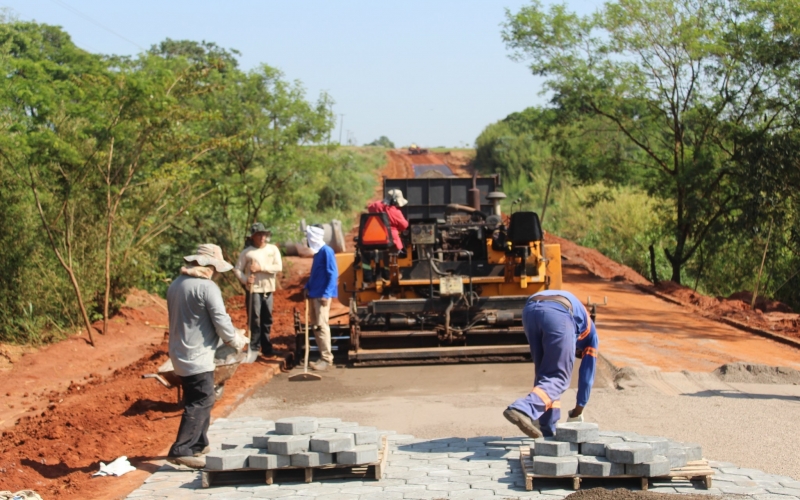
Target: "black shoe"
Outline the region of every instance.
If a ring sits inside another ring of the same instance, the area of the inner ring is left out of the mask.
[[[512,408],[508,408],[503,412],[503,416],[510,422],[515,425],[525,434],[530,437],[535,439],[538,438],[543,437],[543,435],[537,424],[529,416],[518,410]]]

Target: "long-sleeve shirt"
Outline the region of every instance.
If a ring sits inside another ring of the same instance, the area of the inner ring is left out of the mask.
[[[367,207],[368,212],[373,213],[387,213],[390,222],[393,241],[398,251],[403,249],[403,245],[399,233],[406,230],[409,225],[401,210],[397,207],[393,205],[388,205],[380,200],[370,203]]]
[[[255,280],[251,291],[255,293],[266,293],[273,292],[276,288],[276,273],[282,272],[282,261],[279,249],[275,245],[267,243],[264,247],[259,248],[253,247],[248,247],[241,253],[234,269],[234,273],[243,285],[247,286],[247,281],[250,274],[250,267],[252,262],[257,262],[261,270],[255,273]]]
[[[567,298],[572,306],[572,314],[576,327],[576,355],[581,356],[581,364],[579,370],[577,401],[578,406],[586,406],[590,397],[591,389],[594,381],[599,343],[598,335],[594,324],[591,319],[587,310],[580,300],[571,293],[563,290],[545,290],[538,293],[533,296],[561,296]]]
[[[184,377],[215,370],[214,355],[220,340],[238,350],[244,346],[245,338],[237,334],[226,310],[220,289],[212,280],[182,274],[172,282],[167,292],[167,300],[169,323],[169,356],[176,374]]]
[[[309,279],[305,286],[309,298],[329,298],[338,297],[338,268],[334,251],[331,247],[326,244],[314,255]]]

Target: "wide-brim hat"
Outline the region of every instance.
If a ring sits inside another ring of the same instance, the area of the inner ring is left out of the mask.
[[[229,263],[225,261],[220,246],[213,244],[200,244],[197,249],[196,253],[193,255],[185,256],[184,259],[187,262],[194,262],[201,266],[213,266],[217,272],[223,273],[231,270],[234,267]]]
[[[252,236],[258,233],[266,233],[271,235],[272,231],[264,226],[265,225],[259,222],[258,222],[253,224],[252,224],[249,230],[249,236]]]
[[[387,193],[387,198],[384,202],[390,205],[393,200],[398,207],[404,207],[408,202],[404,197],[402,191],[399,189],[390,189]]]

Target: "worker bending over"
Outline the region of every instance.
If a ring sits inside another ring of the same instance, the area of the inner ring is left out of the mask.
[[[248,341],[241,331],[235,329],[226,310],[220,289],[212,279],[216,273],[228,272],[233,266],[224,261],[220,247],[213,244],[201,244],[194,255],[183,257],[187,263],[180,271],[180,276],[173,281],[167,292],[167,299],[169,326],[169,354],[175,373],[180,378],[184,396],[184,409],[176,440],[169,450],[170,461],[198,469],[205,466],[204,454],[209,452],[207,432],[210,421],[211,410],[215,402],[214,380],[215,354],[221,340],[237,351],[241,351]]]
[[[561,290],[548,290],[532,295],[528,300],[523,310],[522,319],[524,330],[529,343],[535,370],[534,386],[529,394],[515,401],[504,411],[503,416],[530,437],[553,436],[560,417],[560,398],[569,386],[576,356],[582,359],[580,367],[576,407],[569,412],[569,421],[582,420],[582,412],[588,402],[595,375],[598,345],[598,336],[594,325],[584,305],[571,293]]]
[[[329,316],[332,299],[338,296],[338,267],[333,249],[324,242],[324,229],[314,226],[308,226],[306,232],[308,245],[314,254],[312,266],[309,279],[305,286],[305,291],[310,303],[310,324],[313,328],[315,338],[321,357],[320,361],[309,364],[314,371],[324,371],[330,368],[334,368],[331,341],[331,333],[329,325]]]
[[[247,362],[254,362],[260,350],[265,356],[273,355],[273,347],[270,339],[271,327],[273,323],[273,293],[276,288],[276,274],[282,271],[282,262],[280,252],[276,246],[269,243],[271,232],[261,223],[254,223],[249,230],[253,244],[241,253],[234,270],[237,277],[246,288],[245,301],[248,312],[248,320],[250,331],[250,347]]]
[[[408,228],[408,222],[400,209],[409,202],[404,198],[401,189],[390,189],[387,193],[385,200],[380,200],[370,203],[367,207],[368,212],[373,213],[387,213],[391,227],[392,238],[397,252],[403,251],[403,244],[399,234]]]

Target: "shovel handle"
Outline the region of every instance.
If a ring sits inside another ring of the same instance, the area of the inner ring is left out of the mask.
[[[309,338],[309,300],[307,296],[305,299],[305,344],[304,367],[304,373],[308,373],[309,349],[310,351]]]

